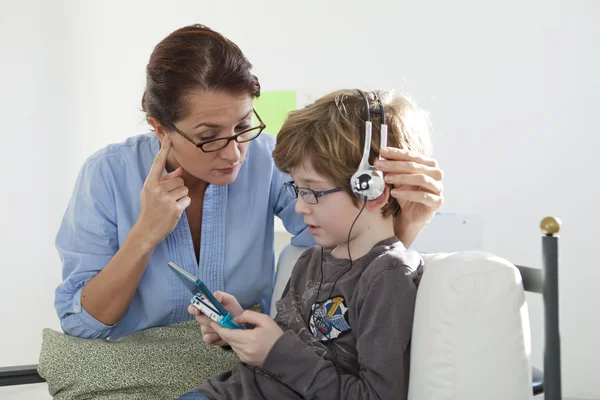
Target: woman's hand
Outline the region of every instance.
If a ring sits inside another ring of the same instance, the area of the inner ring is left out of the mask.
[[[401,214],[395,223],[396,233],[400,240],[408,247],[414,240],[419,232],[429,223],[433,216],[443,203],[443,173],[435,159],[397,148],[386,147],[381,150],[381,154],[386,160],[375,160],[375,167],[383,172],[386,182],[393,185],[392,196],[396,198],[402,210]]]
[[[254,325],[254,328],[245,330],[224,328],[212,321],[212,326],[216,333],[227,342],[242,361],[248,364],[261,367],[268,354],[275,343],[283,334],[282,330],[270,316],[256,312],[247,310],[233,320],[239,324],[249,324]]]
[[[202,333],[204,342],[209,345],[227,346],[229,344],[220,337],[218,333],[210,326],[213,321],[202,313],[197,308],[192,305],[188,306],[188,312],[196,317],[196,321],[201,325]],[[237,300],[233,295],[219,291],[215,291],[213,295],[230,314],[232,318],[240,316],[244,311],[243,309]]]
[[[150,246],[155,246],[173,231],[185,209],[190,205],[192,199],[187,195],[189,191],[181,177],[184,170],[180,167],[168,174],[163,175],[171,145],[170,137],[165,135],[159,152],[156,157],[147,177],[140,195],[140,213],[135,227],[149,242]]]

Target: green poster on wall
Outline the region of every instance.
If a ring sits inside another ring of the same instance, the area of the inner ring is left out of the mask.
[[[280,90],[278,91],[266,91],[262,92],[259,98],[255,100],[254,108],[267,126],[265,132],[276,136],[286,119],[289,112],[296,109],[296,90]]]

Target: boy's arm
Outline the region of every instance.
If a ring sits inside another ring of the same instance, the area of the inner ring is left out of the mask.
[[[334,364],[317,353],[314,348],[303,341],[292,331],[285,332],[273,346],[262,367],[277,377],[281,382],[307,398],[382,399],[406,399],[408,390],[410,343],[416,294],[416,284],[414,280],[414,273],[409,267],[397,266],[383,270],[373,279],[366,292],[358,317],[352,329],[357,341],[358,361],[360,365],[358,376],[338,370]]]

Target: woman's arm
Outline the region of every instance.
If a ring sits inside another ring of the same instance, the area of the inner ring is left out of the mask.
[[[400,216],[395,219],[394,224],[394,229],[396,237],[404,244],[406,248],[409,248],[415,240],[420,232],[428,225],[429,221],[425,223],[415,223],[408,220]]]
[[[272,177],[270,191],[270,200],[275,216],[279,217],[282,221],[284,226],[289,233],[293,235],[291,242],[292,245],[302,247],[309,247],[315,245],[314,237],[310,234],[304,221],[303,216],[295,212],[296,198],[285,188],[285,182],[291,180],[290,176],[280,171],[273,163],[272,166]]]
[[[97,159],[86,163],[78,179],[74,193],[57,236],[56,244],[63,263],[63,283],[57,288],[55,304],[64,331],[74,336],[87,337],[108,337],[111,329],[127,312],[154,249],[175,227],[182,213],[189,204],[188,191],[180,177],[182,170],[177,170],[162,176],[170,146],[170,142],[163,144],[149,173],[140,196],[140,214],[137,221],[119,248],[116,204],[114,196],[115,185],[108,168],[102,166],[102,161]]]
[[[103,268],[108,265],[119,251],[119,246],[116,205],[112,185],[106,181],[111,181],[106,170],[99,165],[99,160],[88,160],[81,170],[74,189],[73,195],[64,216],[56,238],[56,246],[62,262],[62,272],[63,282],[57,287],[55,295],[55,306],[63,331],[73,336],[88,338],[108,337],[115,322],[96,311],[102,307],[100,299],[92,306],[88,300],[93,300],[93,296],[88,293],[84,302],[83,292]],[[107,303],[105,307],[112,308]]]
[[[156,245],[148,241],[144,233],[140,231],[138,227],[134,226],[121,247],[107,265],[95,276],[84,285],[81,295],[81,306],[94,318],[105,325],[115,325],[127,311]]]

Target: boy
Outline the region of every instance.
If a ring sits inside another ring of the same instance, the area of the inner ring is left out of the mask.
[[[211,322],[210,329],[203,327],[204,339],[209,344],[230,345],[242,361],[231,371],[208,381],[180,398],[237,399],[368,399],[405,399],[408,391],[411,333],[417,285],[422,269],[422,260],[418,254],[407,250],[394,234],[393,218],[401,212],[400,206],[390,194],[390,188],[386,184],[383,194],[374,200],[366,201],[353,194],[350,181],[360,164],[365,136],[365,102],[358,91],[344,90],[329,94],[303,109],[292,112],[279,133],[273,155],[277,168],[290,174],[293,181],[287,184],[291,193],[297,197],[296,212],[302,215],[317,244],[298,259],[282,297],[277,303],[277,314],[274,320],[263,314],[243,310],[233,296],[217,291],[215,295],[240,324],[251,324],[255,328],[247,330],[229,330]],[[423,154],[430,152],[429,122],[426,114],[407,98],[383,92],[369,92],[368,96],[373,122],[373,136],[370,154],[370,165],[378,155],[380,126],[379,100],[384,107],[389,145]],[[207,324],[207,319],[198,317],[202,324]]]

